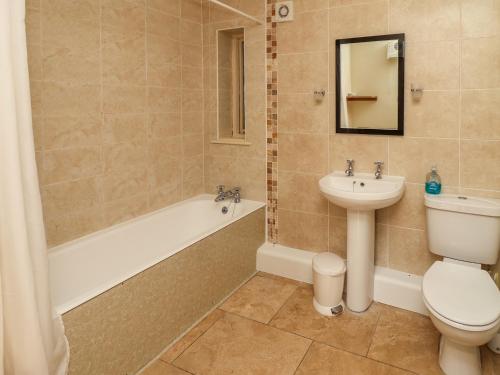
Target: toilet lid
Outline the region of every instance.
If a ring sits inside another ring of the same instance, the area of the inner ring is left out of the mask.
[[[492,323],[500,317],[500,293],[497,287],[487,272],[479,269],[461,265],[436,261],[423,276],[423,295],[428,304],[438,313],[445,318],[460,324],[471,326],[484,326]]]

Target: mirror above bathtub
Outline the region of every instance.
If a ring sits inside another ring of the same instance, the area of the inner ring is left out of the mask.
[[[216,31],[217,84],[217,143],[246,144],[245,139],[246,129],[245,106],[245,29],[241,27],[236,28],[222,29]]]
[[[385,35],[343,39],[336,40],[336,133],[342,133],[404,135],[404,34]]]

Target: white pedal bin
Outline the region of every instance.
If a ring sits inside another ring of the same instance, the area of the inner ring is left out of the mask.
[[[344,260],[340,257],[330,252],[322,252],[313,257],[313,273],[314,293],[313,304],[315,309],[321,314],[327,316],[333,316],[338,315],[343,312],[344,308],[342,297],[346,268]]]

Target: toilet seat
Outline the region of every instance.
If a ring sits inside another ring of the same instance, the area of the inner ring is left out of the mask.
[[[425,304],[437,318],[448,324],[464,330],[475,331],[481,331],[495,325],[500,318],[500,293],[494,282],[486,271],[461,265],[436,261],[424,275],[422,289]]]

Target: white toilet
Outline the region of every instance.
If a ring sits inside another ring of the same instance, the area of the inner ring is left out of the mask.
[[[425,200],[427,219],[427,231],[429,250],[444,257],[443,261],[436,261],[424,275],[422,289],[424,302],[429,310],[431,320],[441,334],[439,361],[442,370],[448,375],[481,375],[481,367],[479,346],[485,344],[495,336],[500,326],[500,292],[488,273],[481,269],[481,264],[495,264],[500,250],[500,201],[494,200],[442,194],[436,196],[426,195]]]

